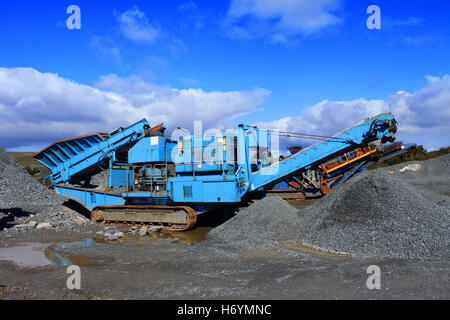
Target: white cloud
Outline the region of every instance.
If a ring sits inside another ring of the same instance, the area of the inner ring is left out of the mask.
[[[144,43],[152,43],[159,37],[161,32],[159,28],[156,24],[151,24],[146,16],[144,12],[140,11],[138,7],[134,6],[133,8],[122,13],[121,14],[115,13],[117,19],[119,23],[120,30],[125,37],[133,41]]]
[[[403,18],[393,17],[384,16],[382,22],[383,28],[385,27],[394,28],[398,29],[398,27],[409,27],[423,25],[423,19],[418,17],[411,16]]]
[[[109,62],[111,61],[115,63],[120,65],[122,62],[122,57],[121,52],[117,43],[110,39],[106,37],[98,36],[93,36],[89,43],[89,47],[94,55],[102,61],[105,62]]]
[[[226,31],[229,36],[235,38],[251,39],[265,37],[275,43],[288,43],[299,36],[312,34],[331,26],[334,26],[341,22],[341,19],[333,13],[340,7],[340,0],[280,0],[276,1],[270,0],[233,0],[224,20],[223,24]]]
[[[80,84],[60,77],[56,74],[42,73],[30,68],[0,68],[0,146],[8,148],[42,147],[56,140],[101,131],[109,131],[121,126],[127,126],[145,117],[153,125],[163,122],[171,129],[181,126],[192,130],[194,120],[203,120],[203,129],[225,126],[234,116],[254,111],[271,92],[264,89],[257,89],[246,91],[217,91],[207,92],[201,89],[185,89],[181,90],[147,83],[137,77],[123,79],[113,75],[104,76],[99,81],[96,88]]]
[[[432,33],[412,35],[410,34],[406,35],[402,33],[395,33],[395,35],[390,36],[390,44],[395,45],[400,45],[420,47],[430,47],[437,44],[441,43],[447,39],[439,33]]]
[[[355,124],[365,118],[385,112],[392,112],[399,124],[397,135],[398,140],[422,144],[430,150],[450,145],[450,76],[446,75],[442,77],[433,77],[427,76],[428,83],[426,87],[412,93],[401,91],[391,95],[383,100],[371,100],[361,99],[346,101],[331,101],[325,100],[314,105],[301,110],[300,115],[296,117],[288,117],[269,122],[256,123],[259,127],[274,128],[286,131],[313,133],[328,135],[332,135]]]
[[[182,4],[178,6],[178,10],[182,11],[189,10],[195,10],[197,9],[197,5],[192,1],[187,1],[189,2],[182,3]]]
[[[61,77],[56,74],[42,73],[30,68],[0,68],[0,146],[22,150],[43,147],[56,140],[101,131],[109,131],[121,126],[126,126],[145,117],[153,126],[163,121],[168,127],[169,131],[179,126],[192,130],[194,120],[203,120],[203,130],[210,128],[234,127],[231,120],[243,114],[255,112],[271,92],[265,89],[256,89],[245,91],[214,91],[208,92],[198,88],[178,89],[146,82],[137,76],[122,78],[115,75],[102,76],[94,87],[83,85]],[[428,82],[424,88],[414,92],[400,91],[383,99],[368,100],[363,98],[347,101],[333,101],[325,100],[301,110],[298,116],[287,117],[268,122],[255,123],[260,127],[281,129],[279,130],[331,135],[351,126],[365,118],[373,116],[379,113],[391,111],[399,123],[398,140],[423,144],[428,150],[450,145],[450,75],[440,77],[427,76]]]
[[[179,26],[184,29],[190,26],[197,30],[203,28],[207,23],[210,14],[206,11],[201,9],[192,1],[188,1],[178,6],[179,13],[183,15],[183,21],[180,21]]]

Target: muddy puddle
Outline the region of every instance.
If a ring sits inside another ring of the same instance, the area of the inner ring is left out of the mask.
[[[35,268],[48,266],[61,267],[75,264],[80,266],[96,264],[100,261],[90,257],[72,255],[67,251],[76,248],[85,248],[100,245],[100,242],[91,238],[87,238],[83,240],[74,242],[54,244],[55,243],[27,242],[20,243],[15,246],[0,248],[0,260],[9,261],[22,268]]]
[[[177,241],[185,243],[189,243],[200,242],[206,240],[206,233],[210,231],[213,227],[198,227],[192,230],[181,232],[176,232],[172,233],[162,232],[151,233],[146,236],[141,238],[149,240],[158,239],[173,239]]]
[[[70,250],[74,249],[83,248],[87,248],[100,245],[105,242],[101,239],[93,238],[88,237],[81,241],[62,243],[51,245],[45,249],[44,253],[46,257],[51,263],[52,267],[59,267],[73,265],[84,266],[97,264],[101,260],[90,257],[70,254]]]
[[[27,268],[33,268],[45,266],[50,265],[50,261],[46,257],[44,251],[49,245],[48,243],[30,242],[25,242],[13,247],[0,248],[0,260],[13,262],[16,266]]]
[[[62,267],[72,265],[82,266],[93,265],[103,262],[101,259],[97,259],[93,257],[72,254],[74,249],[87,248],[96,246],[113,244],[117,241],[108,241],[101,237],[93,238],[89,237],[79,241],[50,243],[32,242],[25,242],[19,243],[15,246],[0,248],[0,261],[9,261],[22,268],[36,268],[48,266],[57,267]],[[206,240],[206,233],[212,229],[211,227],[198,227],[189,231],[177,233],[168,233],[162,232],[152,233],[142,237],[135,235],[126,234],[123,238],[116,242],[131,241],[134,245],[141,246],[151,245],[152,240],[167,239],[173,239],[173,242],[192,243]]]

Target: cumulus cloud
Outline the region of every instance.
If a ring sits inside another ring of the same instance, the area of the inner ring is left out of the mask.
[[[340,7],[340,0],[284,0],[280,1],[266,0],[233,0],[224,20],[223,24],[228,36],[233,38],[252,39],[264,37],[275,43],[287,43],[299,36],[313,34],[328,27],[336,25],[341,22],[341,19],[333,13]]]
[[[159,27],[155,24],[151,24],[148,19],[144,12],[141,11],[138,7],[134,6],[133,8],[126,11],[122,13],[115,13],[117,19],[119,23],[120,30],[123,35],[130,40],[143,43],[153,43],[160,35],[160,31]]]
[[[153,125],[163,122],[167,125],[169,130],[180,126],[192,130],[194,120],[202,120],[204,129],[211,127],[223,127],[235,116],[253,111],[262,104],[270,92],[264,89],[255,89],[247,91],[216,91],[208,92],[201,89],[178,89],[150,84],[137,77],[121,78],[115,75],[103,76],[95,87],[83,85],[61,77],[56,74],[42,73],[30,68],[0,68],[0,146],[12,149],[38,148],[60,139],[101,131],[109,131],[121,126],[127,126],[145,117]]]
[[[450,75],[439,77],[426,76],[428,83],[426,87],[412,93],[401,91],[391,95],[383,100],[373,100],[359,99],[347,101],[333,101],[325,100],[302,110],[299,116],[293,117],[287,117],[269,122],[257,123],[261,127],[278,129],[285,131],[304,132],[331,135],[349,127],[365,118],[385,112],[392,112],[399,124],[397,135],[398,140],[422,144],[427,148],[431,150],[450,145]]]
[[[83,85],[50,73],[43,73],[31,68],[0,68],[0,146],[10,149],[35,150],[45,146],[57,140],[100,131],[109,131],[121,126],[127,126],[145,117],[153,126],[163,121],[170,131],[178,126],[186,128],[192,132],[194,120],[203,120],[203,130],[214,128],[234,127],[235,117],[259,110],[271,91],[259,88],[245,91],[206,91],[200,88],[178,89],[146,82],[137,76],[121,78],[114,74],[102,76],[94,86]],[[399,123],[398,139],[405,142],[413,142],[424,145],[429,150],[450,145],[450,75],[440,77],[427,76],[427,86],[414,92],[399,91],[383,99],[368,100],[363,98],[346,101],[333,101],[325,100],[301,110],[298,116],[285,117],[268,122],[253,123],[262,128],[270,128],[289,131],[332,135],[355,124],[365,118],[384,112],[392,112]]]

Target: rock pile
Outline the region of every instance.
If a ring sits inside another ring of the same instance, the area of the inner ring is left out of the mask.
[[[18,226],[10,229],[23,230],[35,228],[41,223],[46,223],[44,227],[61,228],[68,228],[74,224],[82,224],[86,223],[86,218],[79,214],[63,206],[65,199],[41,184],[35,179],[17,162],[15,158],[8,153],[2,148],[0,148],[0,230],[5,227],[14,224]]]
[[[362,256],[400,258],[415,258],[419,259],[436,258],[450,258],[449,223],[450,213],[449,198],[416,188],[393,176],[381,171],[373,171],[361,175],[351,180],[340,188],[310,207],[303,210],[304,216],[298,230],[302,241],[322,248],[326,250],[344,252]]]
[[[450,227],[449,223],[450,213],[450,198],[414,186],[388,172],[384,168],[364,173],[348,181],[339,188],[310,206],[297,210],[279,198],[267,197],[242,210],[233,218],[208,233],[208,239],[246,248],[275,248],[277,242],[295,242],[332,252],[346,253],[366,257],[412,258],[417,259],[446,258],[450,257]],[[442,160],[433,159],[437,164]]]

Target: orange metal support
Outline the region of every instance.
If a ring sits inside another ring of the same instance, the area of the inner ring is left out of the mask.
[[[334,171],[368,156],[377,152],[378,150],[376,145],[377,144],[373,143],[368,145],[368,147],[364,147],[348,152],[341,156],[319,166],[323,173],[328,174]]]

